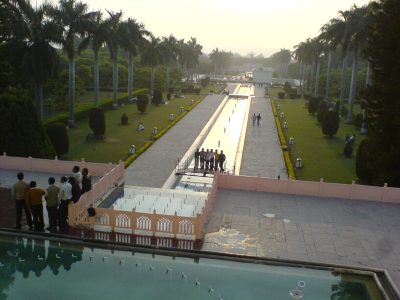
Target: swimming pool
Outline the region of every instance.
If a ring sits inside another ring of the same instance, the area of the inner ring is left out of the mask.
[[[60,241],[22,236],[0,235],[0,299],[168,299],[222,299],[226,300],[261,299],[300,299],[303,294],[305,299],[314,300],[332,299],[377,300],[384,299],[372,277],[353,274],[346,272],[301,267],[269,265],[261,259],[236,258],[222,255],[210,255],[202,253],[180,252],[154,249],[134,248],[126,251],[88,246],[80,242]]]

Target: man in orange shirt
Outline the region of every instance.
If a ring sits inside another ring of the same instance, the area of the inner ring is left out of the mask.
[[[46,193],[45,190],[36,187],[36,181],[31,181],[30,184],[30,188],[26,193],[26,203],[27,207],[31,209],[33,219],[34,227],[35,231],[43,231],[44,229],[43,209],[42,198]]]

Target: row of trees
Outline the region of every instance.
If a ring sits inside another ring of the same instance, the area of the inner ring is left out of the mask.
[[[56,6],[45,4],[35,9],[27,0],[1,1],[0,15],[5,17],[2,21],[0,29],[0,40],[1,46],[13,59],[19,66],[23,73],[28,74],[34,88],[37,109],[39,116],[43,117],[43,86],[50,77],[58,70],[59,62],[58,52],[55,46],[61,46],[68,58],[68,65],[69,73],[68,86],[70,122],[74,124],[75,82],[75,61],[78,54],[89,46],[94,53],[93,73],[94,85],[94,103],[96,107],[99,99],[99,51],[105,47],[109,49],[113,72],[113,99],[116,104],[118,93],[118,55],[121,50],[125,52],[128,57],[128,85],[127,90],[130,97],[132,91],[134,63],[134,57],[138,55],[142,63],[151,67],[150,91],[154,91],[155,69],[159,64],[166,65],[166,93],[170,91],[170,74],[172,65],[179,65],[186,73],[188,81],[192,79],[203,47],[198,44],[196,39],[192,37],[189,41],[179,40],[172,36],[160,38],[154,36],[145,29],[144,25],[131,18],[122,21],[122,12],[116,12],[107,11],[107,17],[103,18],[102,12],[96,11],[89,11],[87,4],[73,0],[60,0]]]
[[[340,103],[339,112],[342,113],[343,109],[347,63],[350,59],[352,62],[352,71],[350,89],[348,100],[349,106],[347,120],[351,123],[353,116],[353,107],[357,89],[357,76],[359,69],[359,62],[361,57],[365,61],[367,57],[365,51],[369,27],[371,23],[371,4],[360,7],[354,5],[350,10],[344,11],[339,11],[338,17],[332,19],[321,28],[321,33],[316,37],[308,39],[296,45],[293,53],[295,58],[300,64],[300,75],[303,87],[307,84],[309,88],[312,88],[314,96],[320,95],[319,86],[320,71],[322,62],[326,62],[326,84],[324,94],[325,99],[330,98],[331,66],[333,56],[340,57],[342,61],[342,71],[340,87]],[[370,84],[370,68],[367,62],[366,85]],[[304,81],[308,78],[308,84]]]

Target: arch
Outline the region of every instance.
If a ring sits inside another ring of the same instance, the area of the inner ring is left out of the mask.
[[[129,216],[125,214],[121,214],[116,217],[116,225],[117,227],[130,228],[131,226],[131,221]]]
[[[182,234],[194,234],[194,224],[188,220],[182,220],[180,221],[179,222],[179,233]]]
[[[170,220],[166,218],[161,218],[163,219],[159,219],[157,223],[157,231],[168,232],[172,232],[172,224],[171,220]]]
[[[140,229],[147,230],[151,230],[151,221],[149,217],[145,216],[141,216],[137,218],[137,228]]]

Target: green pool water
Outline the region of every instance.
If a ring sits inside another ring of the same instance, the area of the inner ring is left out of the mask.
[[[341,274],[327,270],[310,269],[302,267],[293,267],[273,266],[262,263],[242,262],[202,257],[183,257],[193,255],[189,253],[182,254],[162,255],[142,252],[151,250],[122,251],[87,247],[79,244],[21,237],[0,235],[0,299],[155,299],[175,300],[204,299],[214,299],[235,300],[270,299],[274,300],[293,299],[289,293],[298,287],[298,281],[304,281],[306,287],[298,288],[304,295],[303,299],[312,300],[334,299],[373,300],[383,299],[372,278],[368,276]]]

